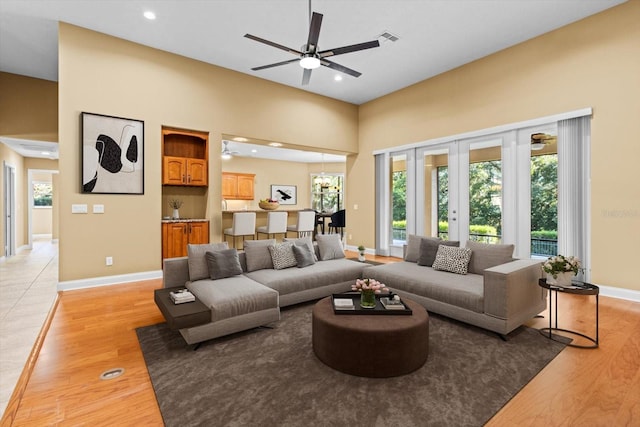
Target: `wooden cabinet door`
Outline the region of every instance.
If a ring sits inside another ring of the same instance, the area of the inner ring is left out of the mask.
[[[237,179],[239,184],[237,185],[238,189],[237,199],[248,200],[254,200],[254,175],[238,175]]]
[[[187,247],[189,235],[188,234],[187,223],[181,222],[163,223],[163,237],[166,236],[166,238],[163,242],[163,258],[170,258],[186,256],[187,254]]]
[[[222,173],[222,197],[228,199],[235,199],[237,195],[237,188],[238,184],[237,175],[234,174]]]
[[[209,226],[208,222],[192,222],[188,223],[189,227],[189,243],[194,244],[204,244],[209,243]]]
[[[168,185],[184,185],[186,178],[186,163],[184,158],[168,156],[165,156],[163,160],[163,184]]]
[[[207,173],[207,161],[200,159],[187,159],[187,185],[194,186],[208,186]]]

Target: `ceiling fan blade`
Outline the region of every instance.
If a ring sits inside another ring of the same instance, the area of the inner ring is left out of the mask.
[[[352,76],[354,77],[358,77],[362,74],[359,72],[338,64],[330,61],[326,59],[321,59],[321,65],[325,66],[334,70],[339,71]]]
[[[303,53],[299,51],[270,41],[247,33],[244,37],[248,38],[273,47],[280,49],[299,56]]]
[[[299,57],[294,59],[280,62],[262,66],[251,68],[251,70],[256,71],[275,67],[288,64],[291,63],[300,61]]]
[[[307,85],[309,84],[312,70],[310,69],[304,69],[302,81],[302,86]]]
[[[323,15],[315,12],[313,12],[311,21],[310,23],[307,47],[310,53],[314,53],[316,51],[322,22]]]
[[[331,49],[318,52],[318,55],[322,58],[344,54],[357,51],[378,47],[380,46],[379,41],[377,40],[367,42]]]

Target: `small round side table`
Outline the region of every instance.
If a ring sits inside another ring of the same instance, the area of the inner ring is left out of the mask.
[[[590,283],[578,282],[572,282],[571,287],[564,287],[548,284],[544,278],[539,279],[539,286],[550,290],[549,301],[549,327],[539,329],[540,333],[552,340],[562,342],[551,333],[554,331],[561,331],[573,335],[580,336],[594,344],[590,345],[581,345],[569,343],[567,345],[572,347],[593,349],[599,347],[599,287]],[[590,337],[585,334],[566,329],[558,328],[558,301],[557,303],[558,293],[563,293],[587,296],[593,295],[596,299],[595,314],[595,337]],[[555,317],[555,326],[552,326],[552,317]]]

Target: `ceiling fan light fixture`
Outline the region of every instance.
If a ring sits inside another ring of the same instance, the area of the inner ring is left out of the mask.
[[[232,158],[232,156],[231,154],[227,152],[223,152],[221,155],[221,158],[224,160],[228,160]]]
[[[545,146],[545,144],[540,142],[536,142],[531,144],[531,150],[536,151],[542,150]]]
[[[320,59],[314,56],[309,54],[306,54],[300,59],[299,64],[300,66],[305,69],[314,69],[320,67],[321,64]]]

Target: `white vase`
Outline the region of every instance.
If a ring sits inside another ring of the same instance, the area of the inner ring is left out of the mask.
[[[546,280],[548,284],[556,286],[563,287],[571,286],[572,278],[576,275],[572,272],[561,272],[563,273],[558,273],[556,278],[549,274]]]
[[[173,219],[177,219],[181,218],[179,216],[179,210],[177,209],[173,209]]]
[[[362,253],[359,253],[358,257],[358,261],[363,262],[366,260],[364,253],[365,252],[360,252]]]

